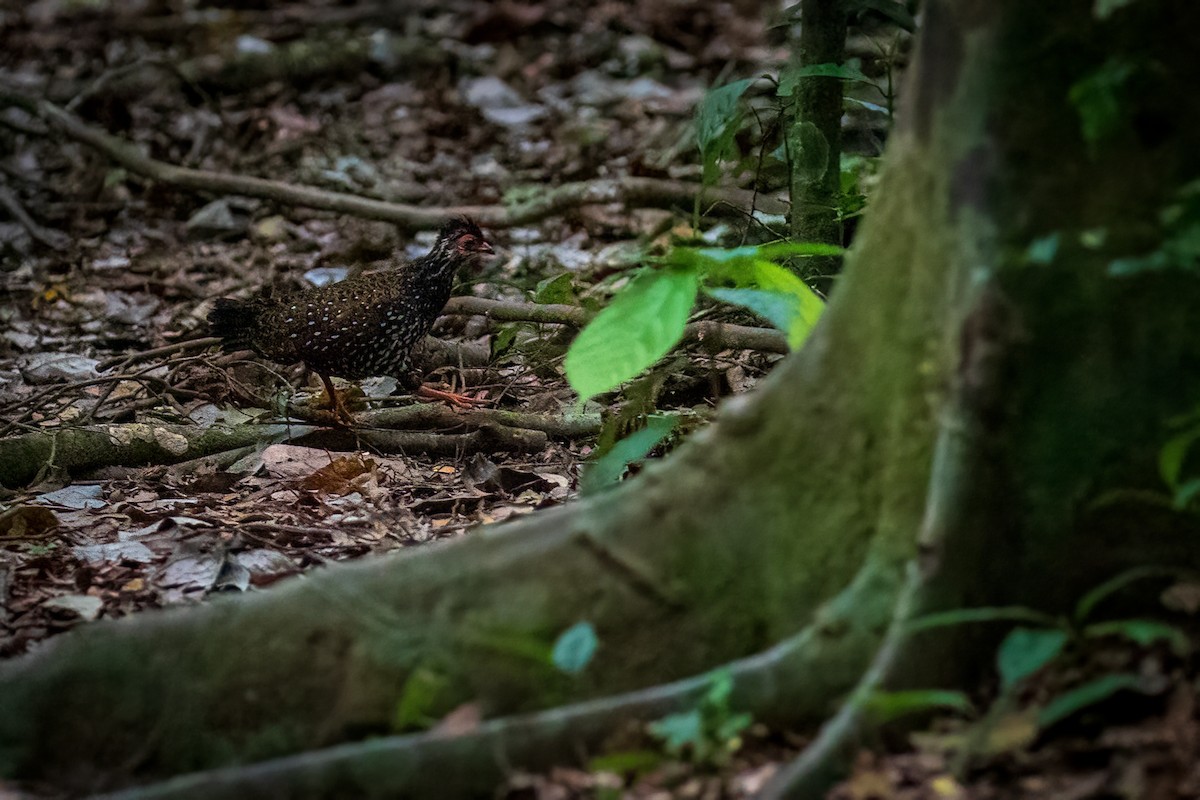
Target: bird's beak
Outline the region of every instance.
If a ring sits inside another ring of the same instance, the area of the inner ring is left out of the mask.
[[[486,241],[480,241],[478,249],[478,252],[482,254],[494,254],[494,249],[490,243]]]

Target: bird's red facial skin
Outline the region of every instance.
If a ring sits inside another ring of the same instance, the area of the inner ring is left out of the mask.
[[[494,252],[492,246],[486,241],[471,234],[466,234],[458,238],[456,244],[456,248],[460,254],[464,255],[473,254],[489,254]]]

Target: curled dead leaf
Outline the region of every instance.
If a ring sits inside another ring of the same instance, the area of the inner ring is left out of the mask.
[[[376,467],[376,463],[371,459],[358,456],[347,456],[338,458],[307,476],[300,483],[301,488],[328,494],[344,495],[358,490],[355,480],[372,473]]]
[[[0,512],[0,538],[10,537],[15,538],[41,537],[58,527],[58,520],[54,512],[47,508],[39,506],[18,505]]]

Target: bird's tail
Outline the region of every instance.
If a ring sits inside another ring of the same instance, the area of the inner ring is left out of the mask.
[[[232,349],[249,347],[256,331],[260,309],[260,304],[252,300],[235,300],[223,298],[217,299],[207,318],[212,335],[222,338],[226,347]]]

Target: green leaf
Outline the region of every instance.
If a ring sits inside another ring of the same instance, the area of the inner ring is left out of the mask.
[[[397,731],[428,727],[434,722],[433,713],[440,695],[448,684],[448,678],[423,666],[415,670],[406,681],[393,718],[393,729]]]
[[[709,675],[707,688],[703,700],[705,704],[711,708],[723,711],[727,711],[729,701],[732,695],[733,687],[733,679],[731,670],[727,667],[723,667],[714,671]]]
[[[1026,260],[1030,263],[1040,265],[1048,265],[1052,263],[1058,251],[1061,236],[1056,232],[1035,240],[1030,243],[1026,251]]]
[[[824,135],[812,122],[802,121],[791,126],[788,132],[788,142],[792,165],[793,179],[806,183],[814,183],[820,180],[830,168],[829,157],[830,150],[829,144]]]
[[[116,167],[106,172],[103,184],[103,189],[109,189],[126,181],[128,177],[127,171],[121,167]]]
[[[1080,117],[1081,133],[1091,149],[1115,133],[1123,118],[1120,95],[1124,84],[1133,73],[1132,65],[1115,60],[1110,60],[1095,71],[1073,85],[1069,90],[1068,97]]]
[[[702,152],[707,152],[722,138],[730,124],[738,120],[741,116],[738,110],[738,101],[749,87],[757,79],[749,78],[736,81],[710,90],[698,106],[696,115],[697,141]]]
[[[702,180],[706,185],[716,181],[718,162],[732,150],[733,141],[743,117],[738,104],[740,97],[756,79],[744,79],[711,90],[699,104],[696,116],[696,133],[703,169]]]
[[[986,622],[1029,622],[1049,626],[1056,626],[1059,622],[1053,617],[1029,608],[1017,606],[989,607],[967,608],[929,614],[909,621],[907,629],[909,633],[962,624]]]
[[[573,279],[571,273],[564,273],[541,281],[537,284],[534,296],[534,302],[540,304],[576,304],[576,297],[573,285]]]
[[[1200,476],[1184,482],[1176,487],[1172,500],[1173,507],[1178,510],[1185,510],[1200,491]]]
[[[1174,437],[1166,442],[1161,449],[1159,455],[1159,466],[1160,474],[1167,486],[1174,490],[1178,485],[1183,464],[1187,454],[1193,444],[1200,436],[1200,428],[1190,430]]]
[[[1126,587],[1140,580],[1171,578],[1179,576],[1182,570],[1169,567],[1154,565],[1144,565],[1125,570],[1090,590],[1076,603],[1074,618],[1077,623],[1081,623],[1087,619],[1101,602]]]
[[[891,692],[873,692],[864,703],[864,709],[880,723],[885,723],[907,715],[937,709],[950,710],[965,714],[971,714],[975,709],[965,693],[959,691],[939,690],[908,690]]]
[[[821,63],[801,66],[789,66],[781,72],[777,93],[780,97],[789,97],[794,94],[801,80],[822,77],[861,82],[874,85],[856,64]]]
[[[789,331],[798,312],[796,300],[793,296],[782,292],[753,289],[725,288],[706,289],[707,294],[718,300],[747,309],[764,318],[777,328],[785,332]]]
[[[642,273],[581,331],[569,349],[564,363],[568,380],[582,401],[611,390],[651,365],[669,351],[681,338],[698,290],[698,278],[694,271],[667,270]]]
[[[662,415],[647,416],[645,426],[617,442],[602,456],[590,464],[582,475],[580,488],[583,495],[592,494],[618,484],[628,466],[645,458],[648,453],[674,431],[678,417]]]
[[[759,259],[754,265],[754,282],[757,287],[764,290],[784,293],[794,298],[796,314],[786,332],[790,349],[797,349],[801,346],[825,309],[825,304],[807,284],[792,272],[772,262]]]
[[[650,771],[661,765],[665,759],[661,753],[650,750],[634,750],[617,752],[594,758],[588,762],[588,769],[592,772],[609,772],[621,775],[631,774],[640,775]]]
[[[483,648],[495,652],[545,665],[552,664],[552,651],[542,638],[520,631],[503,630],[465,629],[459,634],[463,642],[471,646]]]
[[[581,621],[567,629],[557,640],[552,651],[552,661],[559,670],[567,674],[574,675],[580,673],[591,661],[598,647],[598,638],[594,628],[589,622]]]
[[[498,357],[508,352],[514,343],[518,334],[524,325],[524,323],[510,323],[505,325],[500,326],[491,343],[491,353],[493,357]]]
[[[839,246],[822,243],[786,241],[779,241],[774,243],[733,248],[677,248],[681,253],[697,256],[702,260],[720,263],[750,260],[775,260],[780,258],[796,256],[833,256],[845,254],[845,249]]]
[[[713,733],[713,738],[720,742],[736,745],[740,745],[740,742],[735,741],[753,722],[753,715],[747,712],[742,712],[726,716],[718,722]]]
[[[1105,20],[1116,11],[1133,3],[1136,0],[1095,0],[1093,8],[1093,15],[1096,19]]]
[[[911,33],[916,31],[916,21],[904,5],[896,0],[850,0],[847,9],[851,11],[866,10],[873,10],[886,17],[896,25]]]
[[[848,96],[843,97],[844,103],[855,105],[870,111],[887,115],[889,112],[888,108],[879,104]]]
[[[1002,689],[1010,689],[1017,683],[1041,669],[1053,660],[1063,649],[1067,641],[1067,635],[1065,631],[1055,628],[1034,628],[1018,627],[1010,632],[1001,643],[997,656],[997,663]]]
[[[1085,636],[1095,638],[1109,636],[1120,636],[1143,646],[1148,646],[1160,641],[1166,642],[1171,648],[1173,652],[1181,657],[1185,656],[1191,648],[1188,636],[1180,629],[1172,625],[1154,620],[1140,619],[1123,619],[1088,625],[1083,632]]]
[[[1056,698],[1038,713],[1037,722],[1039,728],[1047,728],[1081,710],[1106,699],[1119,691],[1129,689],[1137,690],[1142,685],[1138,676],[1130,674],[1110,674],[1092,680],[1080,685]]]
[[[650,734],[661,741],[669,753],[677,756],[688,744],[698,747],[704,742],[704,722],[700,709],[692,709],[688,711],[669,715],[649,724],[647,728]]]

